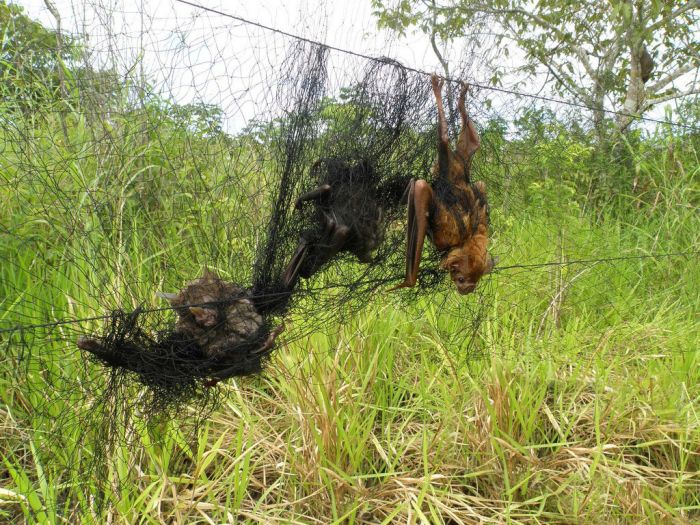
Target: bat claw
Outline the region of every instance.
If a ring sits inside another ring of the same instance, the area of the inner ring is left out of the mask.
[[[436,73],[431,74],[431,79],[432,85],[434,90],[441,90],[444,84],[444,80],[441,76],[440,78]]]
[[[279,326],[276,327],[272,332],[275,338],[276,337],[282,333],[286,328],[284,321],[282,321]]]
[[[411,283],[407,281],[404,281],[404,282],[385,291],[388,293],[394,292],[401,289],[406,288],[411,288],[415,286],[415,283]]]
[[[255,355],[268,352],[273,346],[277,337],[285,330],[285,325],[283,321],[281,324],[271,331],[266,340],[261,346],[261,347],[251,352],[252,355]]]

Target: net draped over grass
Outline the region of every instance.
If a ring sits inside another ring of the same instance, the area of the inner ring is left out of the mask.
[[[633,134],[610,151],[598,148],[579,115],[482,90],[467,101],[484,144],[473,160],[473,178],[485,181],[491,206],[492,252],[501,258],[496,270],[470,297],[457,296],[445,275],[436,271],[439,255],[427,247],[418,289],[386,294],[404,273],[405,219],[400,194],[410,177],[427,177],[434,159],[436,112],[428,78],[389,60],[341,56],[326,48],[247,29],[246,46],[277,50],[274,65],[260,61],[252,69],[226,45],[221,57],[196,58],[196,42],[182,35],[180,63],[161,64],[163,71],[210,71],[209,76],[121,77],[66,55],[64,78],[20,77],[5,84],[0,111],[0,274],[1,418],[0,519],[10,522],[353,523],[423,522],[434,523],[691,523],[700,517],[698,356],[700,295],[697,134],[672,128]],[[294,210],[295,198],[318,185],[312,166],[321,158],[373,163],[386,207],[384,240],[368,265],[343,252],[310,279],[302,279],[284,308],[269,312],[269,326],[286,325],[262,375],[205,389],[200,382],[170,402],[141,385],[132,374],[106,369],[76,347],[78,337],[104,335],[116,310],[140,311],[140,329],[150,338],[175,326],[176,314],[156,293],[179,291],[206,269],[262,298],[277,284],[302,235],[315,227],[312,207]],[[210,20],[205,30],[239,44],[241,28],[220,27]],[[195,94],[191,104],[174,102],[188,88]],[[247,111],[243,129],[226,127]],[[233,79],[241,77],[254,89],[241,90]],[[458,86],[449,84],[452,106]],[[219,86],[212,103],[210,85]],[[458,123],[450,117],[452,138]]]

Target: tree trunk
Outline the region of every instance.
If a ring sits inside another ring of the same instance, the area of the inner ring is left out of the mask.
[[[642,68],[641,63],[645,50],[643,43],[638,43],[630,46],[630,78],[621,114],[617,115],[616,124],[618,131],[624,132],[635,119],[634,116],[642,112],[646,98],[646,92],[642,75]]]
[[[598,144],[603,144],[606,140],[607,131],[606,130],[604,105],[605,95],[605,90],[600,81],[596,78],[592,94],[593,118],[593,123],[597,141]]]

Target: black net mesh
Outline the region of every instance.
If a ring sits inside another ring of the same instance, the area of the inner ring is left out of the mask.
[[[591,323],[612,315],[631,320],[645,313],[639,296],[655,285],[650,279],[636,282],[623,311],[611,309],[607,288],[627,289],[623,266],[642,276],[649,271],[638,256],[649,256],[670,279],[683,279],[681,269],[658,254],[682,253],[696,261],[697,238],[663,243],[663,232],[676,227],[659,211],[675,204],[649,192],[639,194],[640,220],[658,220],[658,236],[653,239],[631,229],[603,238],[592,233],[597,222],[610,219],[607,204],[621,197],[607,190],[615,181],[589,176],[597,171],[595,147],[581,149],[560,134],[566,115],[569,134],[585,136],[580,110],[472,87],[466,106],[483,142],[472,164],[472,180],[485,182],[491,210],[491,252],[501,260],[471,296],[458,296],[446,273],[438,269],[442,255],[427,241],[416,288],[387,292],[404,279],[406,260],[406,196],[409,180],[429,178],[436,157],[437,113],[429,77],[388,58],[345,55],[318,44],[290,39],[212,15],[202,26],[211,34],[210,56],[200,56],[203,33],[183,31],[163,38],[162,43],[176,50],[153,77],[123,70],[135,51],[87,43],[82,53],[65,59],[71,76],[46,82],[47,92],[6,98],[2,105],[2,183],[0,338],[5,372],[14,376],[8,399],[25,408],[27,425],[39,414],[52,416],[46,446],[59,451],[61,464],[92,469],[105,479],[114,476],[106,456],[150,425],[167,427],[173,417],[198,423],[207,417],[229,391],[220,384],[233,376],[275,374],[275,356],[314,333],[331,334],[355,315],[398,309],[412,320],[390,336],[410,339],[425,326],[462,366],[486,351],[503,351],[492,344],[500,331],[510,329],[521,288],[533,290],[531,307],[541,313],[537,336],[566,321],[568,313],[599,313]],[[455,106],[460,85],[450,80],[445,86],[450,135],[454,142],[460,126]],[[83,457],[79,444],[87,440],[99,444],[94,456]],[[326,185],[331,189],[318,200],[297,200]],[[235,51],[243,45],[255,51],[238,60]],[[600,166],[610,179],[618,167]],[[452,67],[459,78],[466,67]]]

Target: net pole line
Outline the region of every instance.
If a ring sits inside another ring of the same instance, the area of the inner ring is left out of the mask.
[[[700,128],[689,125],[667,120],[656,119],[649,117],[643,117],[636,114],[602,108],[600,109],[583,104],[547,96],[528,93],[472,82],[469,85],[481,89],[523,97],[594,111],[599,111],[611,115],[629,117],[636,120],[673,126],[695,132],[700,132]],[[334,46],[276,28],[254,21],[186,0],[174,0],[176,2],[228,18],[294,39],[323,47],[341,53],[376,62],[383,63],[393,59],[375,57],[358,52]],[[431,76],[432,73],[410,66],[402,65],[403,69],[425,76]],[[449,82],[456,83],[462,80],[440,75]]]
[[[607,262],[611,262],[651,258],[658,259],[674,257],[682,257],[700,255],[700,250],[695,251],[656,254],[651,254],[632,256],[620,256],[596,259],[577,259],[566,261],[555,261],[542,263],[526,264],[519,264],[499,267],[499,266],[494,267],[494,272],[500,272],[505,270],[538,268],[556,266],[565,266],[579,264],[594,264]]]
[[[502,266],[494,268],[494,274],[515,269],[531,269],[547,267],[566,266],[578,264],[591,264],[646,259],[659,259],[677,257],[688,257],[700,255],[700,250],[695,251],[677,252],[623,256],[594,259],[579,259],[567,261],[554,261],[542,263]],[[75,319],[65,319],[47,323],[28,325],[19,325],[9,328],[0,329],[0,334],[20,332],[44,328],[52,328],[64,325],[77,324],[94,321],[101,321],[110,319],[112,314]],[[175,310],[172,306],[153,308],[153,309],[137,309],[125,315],[154,313]],[[226,304],[237,299],[233,298],[229,300],[217,301],[212,301],[204,303],[186,304],[178,306],[176,309],[192,307]],[[333,288],[343,288],[343,285],[313,288],[309,288],[308,292],[327,290]],[[258,295],[246,295],[239,298],[261,298],[272,297],[276,294],[262,294]],[[357,283],[355,285],[371,284],[378,282],[374,280]],[[382,281],[391,282],[401,276],[396,276]]]

